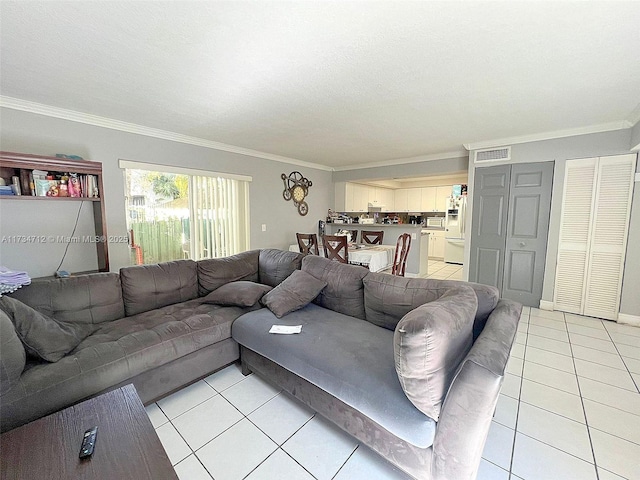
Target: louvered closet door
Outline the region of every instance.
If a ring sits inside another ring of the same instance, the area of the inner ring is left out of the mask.
[[[572,313],[581,314],[583,306],[584,286],[587,269],[588,254],[592,209],[595,189],[598,158],[571,160],[566,162],[559,245],[554,294],[554,309]]]
[[[584,315],[615,320],[618,313],[626,247],[635,169],[635,155],[623,155],[612,157],[600,157],[597,170],[597,186],[595,195],[586,283],[586,292],[584,300]]]

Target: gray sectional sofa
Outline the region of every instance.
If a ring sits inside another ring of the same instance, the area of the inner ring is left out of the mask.
[[[470,479],[475,477],[517,328],[521,305],[499,298],[495,288],[464,282],[412,279],[373,273],[364,268],[267,248],[224,258],[193,262],[188,260],[121,269],[120,274],[96,274],[36,283],[11,295],[44,314],[70,324],[89,324],[93,331],[60,361],[48,362],[19,355],[12,324],[0,311],[1,342],[0,420],[4,431],[120,385],[134,383],[145,405],[241,358],[244,373],[252,371],[284,389],[417,479]],[[247,307],[211,305],[204,300],[220,287],[239,281],[258,282],[275,288],[269,294],[281,292],[296,269],[327,284],[310,304],[279,318],[258,303]],[[276,335],[267,333],[273,324],[302,325],[302,333],[295,335]]]

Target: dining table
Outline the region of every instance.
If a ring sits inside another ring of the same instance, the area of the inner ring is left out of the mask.
[[[368,267],[371,272],[379,272],[392,267],[395,250],[395,246],[391,245],[377,245],[350,243],[348,245],[348,259],[350,264],[360,265]],[[289,250],[295,252],[299,252],[299,248],[297,244],[293,244],[289,246]],[[324,256],[324,250],[320,244],[319,249],[320,256]]]

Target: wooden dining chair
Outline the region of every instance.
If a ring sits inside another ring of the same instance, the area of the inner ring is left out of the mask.
[[[348,263],[348,248],[347,237],[343,235],[323,235],[323,246],[325,258],[338,261],[342,263]]]
[[[392,274],[399,276],[405,276],[406,261],[410,249],[411,241],[411,237],[409,233],[404,233],[398,237],[398,238],[395,250],[394,260],[392,268]]]
[[[374,245],[381,245],[383,240],[384,231],[366,231],[362,230],[361,235],[362,243]]]
[[[296,233],[297,240],[300,251],[300,253],[305,254],[310,254],[319,255],[319,251],[317,238],[317,234],[310,234]]]

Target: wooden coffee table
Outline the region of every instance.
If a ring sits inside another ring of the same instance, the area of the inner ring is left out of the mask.
[[[130,479],[177,480],[177,476],[151,423],[133,385],[128,385],[80,403],[0,435],[0,478],[5,479],[27,480],[34,479]],[[84,431],[97,425],[98,429],[95,451],[90,459],[80,460],[78,456]]]

